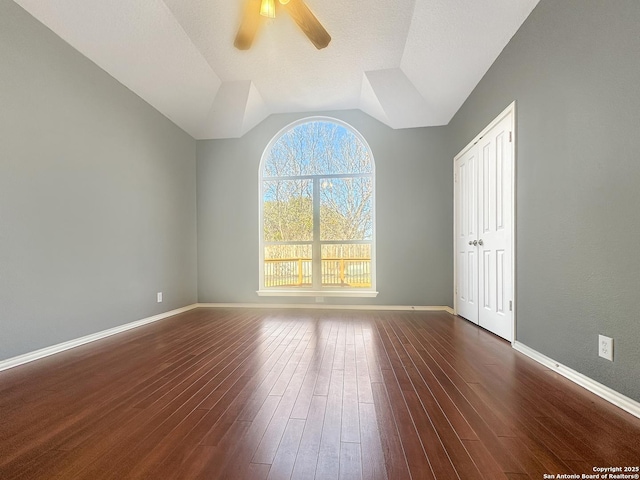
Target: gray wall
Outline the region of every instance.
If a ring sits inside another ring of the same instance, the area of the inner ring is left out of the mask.
[[[195,141],[181,130],[9,0],[0,0],[0,360],[196,302],[196,254]],[[157,291],[164,291],[165,302],[156,304]]]
[[[639,252],[640,230],[640,4],[639,0],[542,0],[450,123],[447,134],[453,139],[450,158],[514,99],[517,104],[517,340],[566,365],[635,399],[640,401],[640,256]],[[597,334],[614,337],[615,362],[611,363],[597,356]]]
[[[452,305],[452,166],[447,160],[447,143],[443,128],[392,130],[360,111],[322,113],[347,122],[363,134],[373,151],[376,167],[377,276],[379,296],[374,299],[327,299],[325,303],[369,303],[389,305]],[[241,139],[200,141],[197,145],[199,302],[301,303],[315,300],[302,297],[258,297],[259,278],[258,171],[261,157],[267,144],[279,130],[295,120],[309,115],[272,115]]]

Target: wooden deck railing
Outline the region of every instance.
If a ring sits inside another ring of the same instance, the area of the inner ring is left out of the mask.
[[[371,286],[371,258],[324,258],[322,262],[322,268],[321,277],[323,286],[332,286],[358,288],[367,288]],[[265,259],[264,274],[265,287],[312,286],[312,258],[284,258],[282,259]]]

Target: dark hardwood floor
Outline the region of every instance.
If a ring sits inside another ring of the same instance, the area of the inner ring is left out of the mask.
[[[639,465],[640,421],[518,353],[505,342],[463,320],[446,313],[223,309],[199,309],[0,373],[0,479],[100,479],[104,478],[195,479],[461,479],[542,479],[545,474],[592,474],[594,467]]]

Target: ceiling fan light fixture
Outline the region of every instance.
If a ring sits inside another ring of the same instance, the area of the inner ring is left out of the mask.
[[[262,0],[261,2],[260,11],[260,15],[270,18],[275,18],[275,0]]]
[[[245,0],[245,7],[240,27],[234,41],[234,46],[240,50],[246,50],[250,48],[260,26],[263,22],[260,19],[261,15],[270,18],[275,18],[275,14],[276,4],[275,0]],[[325,48],[331,42],[331,37],[323,26],[307,6],[304,0],[278,0],[284,7],[279,7],[288,13],[314,46],[319,50]]]

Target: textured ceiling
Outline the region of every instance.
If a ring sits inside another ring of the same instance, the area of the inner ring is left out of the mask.
[[[197,139],[240,137],[271,113],[360,109],[394,129],[447,124],[539,0],[368,0],[306,0],[307,4],[333,37],[329,47],[317,51],[282,8],[274,20],[264,20],[251,50],[240,51],[232,47],[244,0],[14,0],[62,38]]]

